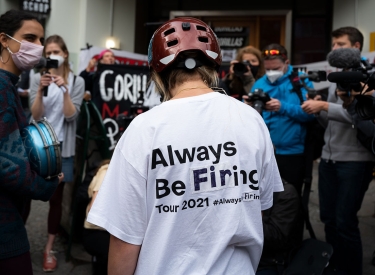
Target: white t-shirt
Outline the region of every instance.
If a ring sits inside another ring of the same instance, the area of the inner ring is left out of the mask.
[[[254,109],[235,99],[215,92],[203,95],[168,101],[136,117],[121,138],[116,148],[103,183],[88,217],[89,222],[104,228],[118,238],[128,243],[142,245],[135,274],[254,274],[261,255],[263,243],[263,233],[261,211],[272,207],[273,192],[283,191],[283,187],[275,160],[270,136],[262,118]]]
[[[43,116],[45,116],[53,128],[59,141],[62,142],[64,141],[64,116],[63,109],[64,103],[63,90],[54,83],[51,83],[48,87],[48,92],[46,97],[43,97],[44,112]],[[67,86],[69,92],[72,88],[74,75],[71,71],[68,77],[68,82]]]

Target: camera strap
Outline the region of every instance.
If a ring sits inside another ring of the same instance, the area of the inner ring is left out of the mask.
[[[293,87],[292,91],[296,92],[298,97],[299,97],[300,103],[302,105],[304,101],[302,95],[302,90],[301,92],[302,85],[300,81],[302,80],[299,77],[299,73],[293,70],[291,74],[290,73],[289,78]]]
[[[312,168],[313,155],[312,148],[309,144],[309,141],[311,133],[311,124],[307,125],[307,129],[305,146],[305,159],[306,171],[304,181],[304,187],[301,201],[306,228],[309,232],[310,236],[315,239],[316,237],[309,218],[309,214],[308,205],[311,188],[312,180],[311,172]],[[302,90],[303,84],[301,84],[301,80],[299,76],[298,72],[293,70],[289,77],[290,80],[293,87],[292,91],[296,93],[300,101],[301,106],[304,102],[302,94]]]

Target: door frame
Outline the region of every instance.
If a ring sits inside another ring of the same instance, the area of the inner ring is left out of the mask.
[[[251,11],[250,10],[246,11],[170,11],[170,20],[176,17],[187,16],[195,17],[200,16],[226,16],[224,17],[233,16],[285,16],[285,43],[284,47],[285,47],[287,51],[289,56],[291,56],[292,34],[292,10],[255,10]]]

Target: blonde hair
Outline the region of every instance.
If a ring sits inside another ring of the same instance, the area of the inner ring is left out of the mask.
[[[191,70],[180,68],[175,68],[165,73],[158,73],[152,69],[151,74],[151,78],[154,82],[157,90],[162,97],[163,102],[170,100],[171,98],[170,90],[190,80],[202,80],[206,83],[208,87],[214,87],[218,86],[218,75],[215,69],[211,67],[205,66],[201,66]]]

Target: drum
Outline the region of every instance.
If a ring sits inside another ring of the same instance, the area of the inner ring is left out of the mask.
[[[30,124],[21,131],[24,146],[30,162],[31,169],[35,171],[39,175],[44,178],[49,179],[56,176],[61,173],[62,165],[62,160],[61,156],[60,143],[57,138],[56,134],[50,123],[44,118],[38,121],[33,120]]]

